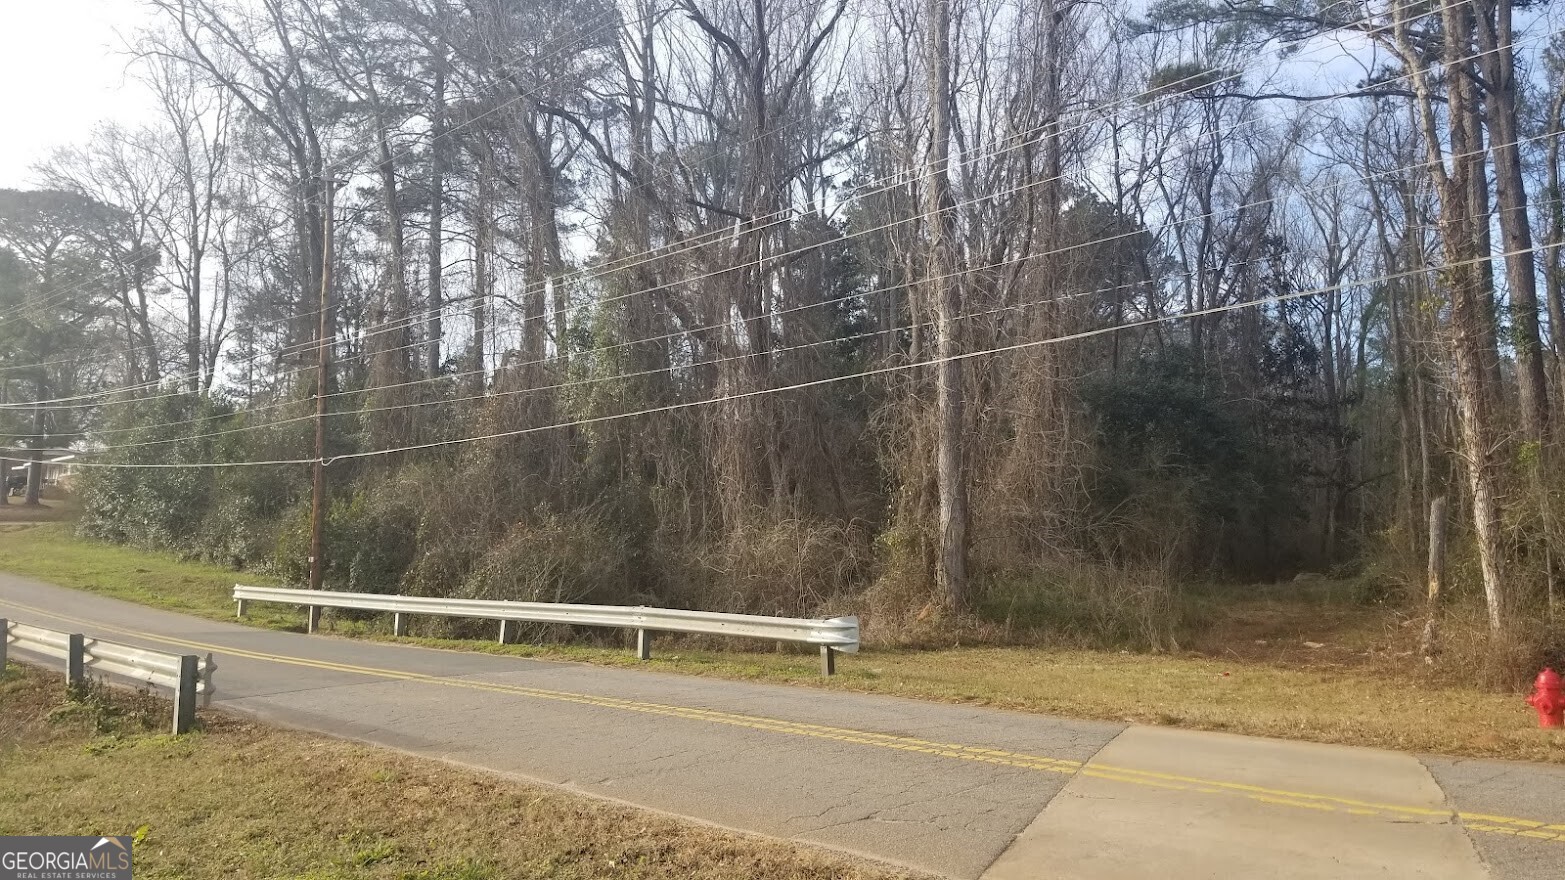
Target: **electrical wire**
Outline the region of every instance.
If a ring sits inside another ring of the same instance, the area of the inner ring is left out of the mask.
[[[1369,286],[1429,273],[1429,266],[1243,301],[1157,316],[1057,336],[895,364],[781,386],[727,394],[624,412],[478,435],[316,458],[277,459],[268,461],[115,463],[95,462],[72,462],[75,467],[161,469],[192,468],[216,469],[314,464],[318,461],[325,466],[338,462],[521,436],[547,431],[585,426],[718,404],[920,369],[931,366],[1079,340],[1137,328],[1226,313],[1302,299],[1356,287]],[[1514,255],[1534,252],[1534,247],[1494,253],[1436,267],[1444,269],[1490,262]]]
[[[537,287],[531,290],[525,289],[521,295],[538,292],[553,284],[558,284],[590,277],[603,277],[612,272],[622,271],[655,259],[662,259],[704,246],[733,234],[728,228],[722,228],[671,244],[663,249],[653,249],[641,253],[646,259],[637,259],[627,264],[608,267],[595,267],[579,270],[539,282]],[[1145,99],[1156,99],[1172,94],[1179,95],[1179,85],[1196,82],[1208,87],[1230,80],[1240,78],[1245,74],[1245,69],[1233,70],[1214,81],[1204,78],[1213,73],[1221,72],[1221,68],[1214,67],[1203,71],[1196,72],[1137,94],[1116,99],[1105,104],[1076,111],[1084,116],[1101,114],[1119,104],[1141,103],[1150,108],[1153,104]],[[895,186],[914,179],[911,169],[905,169],[882,177],[866,186],[861,186],[834,206],[833,211],[840,210],[842,206],[863,197],[884,191],[889,187],[875,188],[875,184],[896,181],[890,185]],[[959,168],[992,158],[1036,143],[1028,138],[1031,132],[1045,129],[1046,125],[1039,125],[1014,135],[1018,142],[1008,147],[967,157],[955,165]],[[648,293],[669,286],[703,279],[759,263],[753,261],[743,266],[726,268],[717,272],[676,281],[653,288],[621,295],[621,299]],[[753,226],[745,231],[749,233],[785,222],[794,211],[791,207],[755,219],[764,220],[778,218],[761,226]],[[407,322],[406,327],[425,320],[444,311],[444,306],[438,310],[431,310],[421,315],[396,320]],[[1056,131],[1053,136],[1062,137],[1093,124],[1091,119],[1067,129]],[[1514,41],[1503,47],[1474,54],[1469,60],[1478,58],[1492,51],[1507,50],[1518,47],[1527,41]],[[1390,12],[1369,15],[1343,26],[1348,27],[1366,23]],[[1067,175],[1063,174],[1048,179],[1029,182],[1032,187],[1064,180]],[[281,323],[291,320],[299,320],[319,312],[317,311],[275,320],[269,323]],[[953,207],[959,207],[1011,193],[1007,192],[965,202]],[[1230,131],[1241,125],[1257,124],[1261,119],[1253,118],[1230,126]],[[744,146],[781,129],[780,125],[771,132],[760,135],[736,146]],[[778,259],[794,255],[798,252],[787,252],[780,254],[772,254],[762,259]],[[1360,88],[1337,95],[1343,97],[1363,92]],[[855,234],[868,234],[884,230],[878,228],[861,231]],[[519,95],[506,103],[514,103],[528,96]],[[117,393],[128,388],[101,392],[96,394]],[[1412,7],[1418,5],[1419,0],[1414,0],[1403,7]],[[453,133],[460,125],[443,133],[442,137]],[[503,104],[486,112],[496,112],[507,104]],[[1220,134],[1224,131],[1220,129],[1202,135]],[[638,255],[631,255],[617,260],[627,260]],[[604,301],[600,300],[588,305],[599,305]],[[919,218],[914,217],[900,222],[908,222]],[[1404,74],[1392,79],[1399,79],[1411,74]],[[367,148],[360,156],[369,155]],[[1044,131],[1042,136],[1047,136],[1050,132]],[[38,401],[42,404],[54,401]],[[462,124],[471,124],[475,119]],[[645,16],[637,21],[645,21]],[[808,216],[808,211],[801,216]],[[668,246],[676,249],[667,250]],[[409,155],[411,151],[401,155]]]

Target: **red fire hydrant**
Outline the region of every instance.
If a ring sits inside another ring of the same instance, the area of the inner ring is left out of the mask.
[[[1551,668],[1546,668],[1536,677],[1534,693],[1525,701],[1537,711],[1541,728],[1558,728],[1565,727],[1565,687],[1560,676]]]

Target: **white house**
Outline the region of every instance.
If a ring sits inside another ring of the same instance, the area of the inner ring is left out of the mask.
[[[66,480],[73,472],[73,461],[76,455],[72,450],[60,448],[46,448],[38,449],[11,447],[0,447],[0,470],[5,474],[7,487],[11,485],[14,477],[26,477],[30,468],[35,466],[42,467],[43,481],[47,484],[55,484]]]

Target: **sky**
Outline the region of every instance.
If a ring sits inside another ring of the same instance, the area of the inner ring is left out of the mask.
[[[0,174],[0,187],[16,188],[30,184],[30,166],[46,158],[53,148],[84,140],[96,122],[111,119],[132,123],[149,111],[151,98],[143,87],[124,72],[129,57],[122,53],[126,38],[149,20],[144,6],[136,0],[0,0],[0,84]]]
[[[94,125],[110,119],[131,124],[151,114],[151,100],[145,88],[125,72],[129,59],[124,50],[127,39],[152,19],[149,9],[139,0],[0,0],[0,84],[0,152],[0,187],[27,187],[31,182],[31,166],[45,159],[54,148],[84,141]]]
[[[151,99],[146,89],[125,71],[129,60],[124,50],[128,38],[151,21],[151,13],[141,0],[0,0],[0,84],[0,178],[0,187],[24,187],[32,184],[31,166],[45,159],[55,147],[84,141],[94,125],[110,119],[130,124],[151,116]],[[1319,54],[1283,67],[1295,73],[1304,71],[1315,87],[1328,90],[1349,86],[1363,71],[1342,55],[1346,47],[1325,40]],[[1335,75],[1330,86],[1318,81],[1329,68]],[[1527,54],[1542,47],[1542,40],[1531,40]],[[1528,24],[1534,16],[1522,13],[1519,24]]]

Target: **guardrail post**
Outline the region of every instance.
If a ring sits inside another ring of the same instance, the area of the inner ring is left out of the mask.
[[[835,662],[836,650],[830,646],[823,645],[820,650],[821,654],[821,674],[825,676],[830,676],[835,674]]]
[[[508,621],[503,619],[499,621],[499,644],[506,644],[508,635]]]
[[[638,659],[642,661],[646,661],[650,659],[650,653],[652,638],[652,633],[645,629],[637,629],[637,649]]]
[[[68,634],[67,679],[67,686],[74,688],[85,685],[85,640],[83,635],[79,633]]]
[[[399,637],[406,636],[406,621],[402,612],[394,612],[393,621],[393,635]]]
[[[237,599],[236,602],[237,607],[236,612],[236,618],[244,618],[246,611],[246,599]]]
[[[174,697],[173,734],[178,735],[188,733],[194,724],[196,709],[199,659],[197,655],[180,655],[179,675]]]
[[[4,618],[0,618],[0,675],[4,674],[7,664],[9,633],[9,624],[8,620]]]

